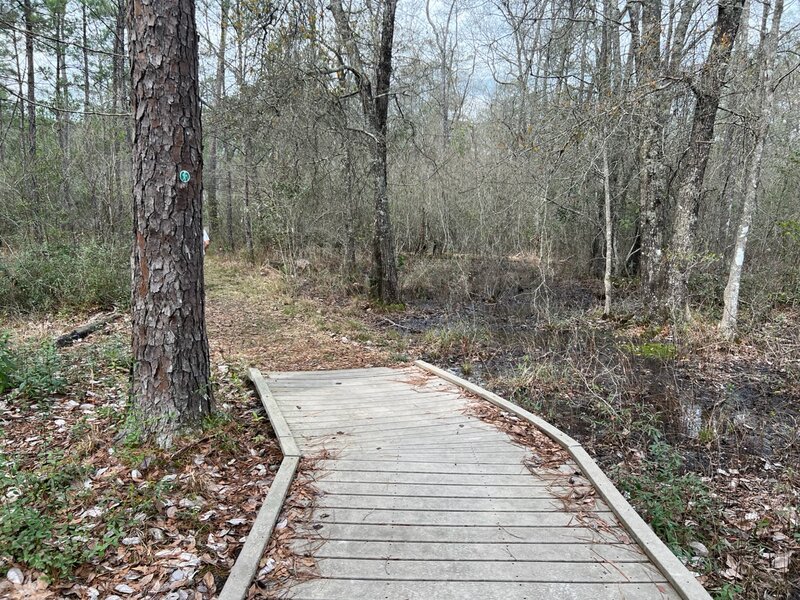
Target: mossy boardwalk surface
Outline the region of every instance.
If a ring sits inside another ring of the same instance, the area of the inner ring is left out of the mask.
[[[454,385],[415,368],[374,368],[333,371],[268,373],[264,378],[270,403],[281,415],[270,415],[279,436],[291,435],[303,456],[317,458],[313,463],[316,497],[294,525],[293,551],[314,561],[313,575],[287,581],[272,591],[277,597],[300,599],[450,599],[477,598],[518,599],[665,599],[682,597],[636,543],[566,454],[559,454],[551,444],[521,444],[517,417],[496,411],[491,419],[475,407],[479,402]]]

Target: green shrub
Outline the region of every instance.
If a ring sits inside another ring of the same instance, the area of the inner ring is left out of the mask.
[[[643,461],[637,473],[617,471],[617,486],[628,496],[633,506],[639,510],[655,532],[677,555],[687,554],[688,544],[693,541],[700,541],[709,545],[711,532],[705,532],[692,523],[709,524],[714,523],[718,514],[718,508],[707,485],[695,473],[682,473],[682,460],[678,452],[662,440],[658,440],[651,445],[649,454]]]
[[[0,334],[0,394],[8,393],[13,397],[19,397],[34,401],[39,401],[63,392],[67,383],[62,376],[62,360],[51,342],[41,343],[29,343],[21,345],[16,348],[12,347],[8,334]]]
[[[11,349],[9,342],[9,333],[0,333],[0,395],[16,387],[17,358],[15,354]]]
[[[50,312],[66,309],[108,308],[126,305],[129,301],[130,278],[129,273],[128,250],[122,247],[91,242],[85,242],[79,245],[66,246],[58,245],[22,249],[0,255],[0,304],[5,312]]]
[[[44,458],[44,463],[37,472],[23,471],[12,461],[0,455],[0,551],[0,558],[20,563],[53,576],[64,575],[94,555],[94,546],[90,547],[86,543],[92,532],[80,526],[72,526],[67,519],[57,522],[52,515],[68,508],[71,496],[70,489],[79,486],[84,470],[74,466],[60,464],[54,454]]]

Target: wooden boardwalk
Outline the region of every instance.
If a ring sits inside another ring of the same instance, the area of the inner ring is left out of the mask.
[[[600,498],[593,502],[568,500],[577,484],[594,491],[575,463],[542,466],[536,448],[521,446],[497,425],[474,415],[475,399],[451,383],[415,367],[402,369],[380,368],[336,371],[271,373],[256,382],[285,451],[295,445],[300,456],[327,456],[313,465],[319,494],[305,521],[296,525],[295,551],[314,557],[319,577],[294,583],[277,592],[278,597],[311,600],[555,599],[575,600],[709,598],[688,572],[667,573],[647,556],[663,556],[664,546],[645,553],[621,523],[615,510]]]

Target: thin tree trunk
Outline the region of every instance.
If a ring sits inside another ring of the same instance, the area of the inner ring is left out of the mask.
[[[204,314],[202,195],[202,138],[198,70],[198,49],[194,0],[132,0],[130,18],[134,127],[133,154],[134,243],[132,261],[132,285],[133,415],[145,436],[168,448],[180,426],[196,424],[213,409],[210,381],[209,353]],[[189,172],[189,181],[182,181],[181,171]]]
[[[88,36],[87,26],[88,22],[87,17],[86,2],[81,2],[82,20],[82,41],[83,77],[84,111],[89,112],[90,96],[90,84],[89,61]]]
[[[756,206],[761,177],[764,149],[769,129],[775,93],[774,72],[782,14],[784,4],[783,0],[775,0],[771,29],[766,34],[766,14],[762,25],[761,62],[760,84],[757,103],[758,119],[755,129],[755,147],[750,157],[749,174],[733,255],[730,264],[729,275],[724,294],[724,308],[719,327],[725,337],[732,338],[736,331],[741,277],[749,234]],[[768,10],[769,5],[765,3],[764,12]]]
[[[35,171],[35,166],[37,154],[36,133],[36,106],[35,83],[33,9],[31,0],[24,0],[23,5],[25,28],[25,48],[27,79],[27,119],[28,125],[27,140],[28,152],[29,186],[28,190],[29,200],[33,202],[38,202],[38,192]]]
[[[611,314],[611,303],[612,287],[611,283],[612,269],[612,255],[613,241],[612,234],[613,230],[612,213],[611,178],[608,157],[608,148],[607,150],[608,139],[604,131],[602,152],[603,168],[605,233],[605,257],[604,280],[604,290],[605,294],[604,315],[607,316]]]
[[[716,115],[733,45],[741,19],[743,0],[720,0],[714,33],[709,52],[698,81],[694,85],[696,101],[684,176],[679,192],[674,222],[668,274],[670,291],[667,300],[667,306],[675,317],[680,317],[683,311],[688,318],[687,290],[689,277],[693,262],[695,227],[701,199],[703,182],[713,138]]]
[[[58,6],[55,15],[56,21],[56,107],[55,116],[58,142],[60,153],[60,174],[59,189],[62,203],[71,213],[74,209],[71,198],[69,179],[69,113],[61,109],[68,108],[69,89],[66,68],[66,48],[63,42],[65,22],[66,5]],[[71,221],[67,225],[71,227]]]
[[[206,192],[211,231],[214,235],[219,228],[219,213],[217,193],[218,187],[217,160],[219,131],[220,127],[219,123],[215,123],[215,130],[210,143]],[[224,88],[227,29],[229,6],[229,0],[222,0],[221,7],[220,39],[218,48],[214,94],[214,106],[217,118],[221,118],[222,103]]]
[[[251,170],[250,166],[251,152],[251,143],[249,138],[245,141],[244,162],[244,169],[245,173],[244,186],[244,219],[245,239],[248,259],[253,265],[255,262],[251,209],[250,196],[250,184]]]
[[[232,252],[235,252],[235,242],[233,230],[233,203],[232,180],[232,168],[231,170],[232,154],[227,144],[224,148],[224,154],[226,161],[226,229],[228,249]]]

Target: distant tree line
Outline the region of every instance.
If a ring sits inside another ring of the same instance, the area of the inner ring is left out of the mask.
[[[279,255],[290,269],[297,257],[337,256],[343,279],[359,283],[367,272],[373,295],[389,303],[399,300],[404,286],[398,256],[504,256],[521,253],[532,257],[545,281],[556,276],[593,276],[604,280],[608,310],[613,310],[613,283],[625,277],[636,281],[650,308],[681,319],[700,293],[714,297],[725,334],[735,332],[740,293],[800,301],[800,246],[797,24],[784,14],[783,1],[721,0],[630,1],[516,0],[422,2],[330,2],[211,0],[197,3],[205,164],[205,222],[217,247],[253,259]],[[117,239],[129,243],[132,225],[130,153],[130,46],[126,25],[128,8],[123,0],[7,0],[0,4],[0,193],[0,239],[7,251],[29,244]]]

